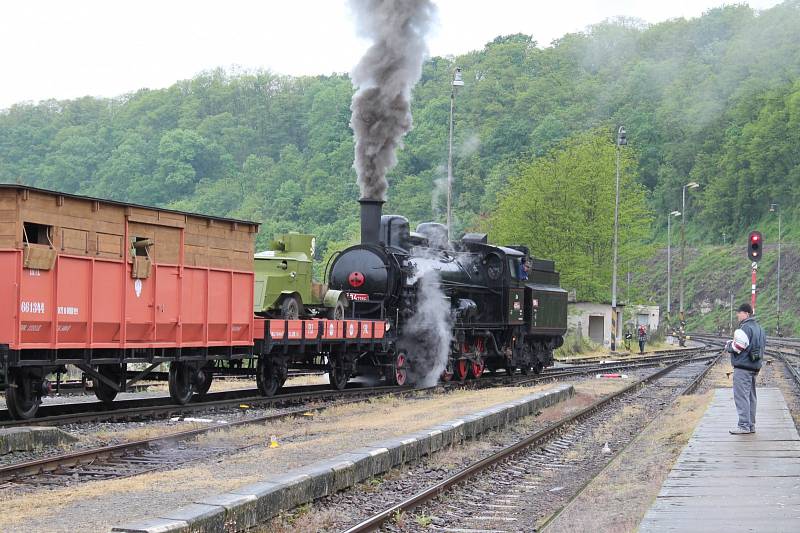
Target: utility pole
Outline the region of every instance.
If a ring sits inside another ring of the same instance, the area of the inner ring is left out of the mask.
[[[449,130],[449,139],[448,162],[447,173],[448,171],[447,184],[447,211],[446,215],[447,221],[447,232],[448,242],[451,240],[452,232],[451,228],[452,224],[452,217],[451,213],[452,203],[452,185],[453,181],[452,168],[453,128],[454,122],[454,103],[456,88],[464,85],[461,73],[461,68],[457,67],[454,73],[454,77],[451,86],[450,111]]]
[[[612,308],[611,325],[610,348],[612,352],[616,352],[617,316],[617,269],[618,247],[619,206],[620,168],[620,147],[627,144],[626,132],[623,126],[620,126],[617,133],[616,146],[616,176],[615,187],[616,191],[615,198],[614,221],[613,255],[612,278]]]
[[[684,302],[685,276],[685,237],[686,191],[687,187],[691,189],[699,187],[699,184],[695,182],[689,182],[682,187],[682,204],[681,227],[681,267],[680,284],[679,307],[680,334],[679,339],[679,346],[685,346],[685,325]]]

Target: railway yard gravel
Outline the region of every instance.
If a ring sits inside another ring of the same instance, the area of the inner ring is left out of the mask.
[[[301,533],[342,531],[356,522],[396,501],[414,494],[422,488],[442,480],[464,467],[489,455],[498,449],[548,425],[553,422],[585,407],[602,397],[628,385],[633,381],[651,373],[651,369],[632,371],[626,379],[612,380],[587,379],[575,384],[575,397],[543,410],[538,416],[528,417],[501,431],[490,432],[477,441],[471,441],[435,455],[417,464],[401,469],[395,469],[383,476],[363,482],[353,490],[344,491],[284,514],[257,529],[258,533]],[[424,526],[432,520],[433,525],[444,526],[446,522],[438,522],[423,512],[409,516],[398,516],[386,529],[390,531],[426,530]]]
[[[543,385],[536,387],[502,387],[479,390],[463,390],[440,394],[419,393],[404,399],[389,397],[331,408],[307,417],[298,417],[258,426],[249,426],[204,436],[194,443],[176,443],[176,453],[186,446],[225,449],[231,451],[173,469],[114,480],[87,482],[59,488],[5,488],[0,491],[0,499],[7,511],[0,516],[0,530],[9,532],[54,531],[105,531],[115,524],[146,518],[160,511],[177,508],[201,497],[209,496],[264,479],[268,476],[363,446],[375,441],[411,432],[549,387]],[[125,426],[124,430],[114,433],[115,438],[124,438],[125,433],[145,430],[147,426],[163,427],[163,420],[150,423],[104,424],[102,428],[83,428],[95,437],[113,426]],[[276,449],[268,446],[273,435],[279,444]],[[246,447],[244,452],[234,451]]]

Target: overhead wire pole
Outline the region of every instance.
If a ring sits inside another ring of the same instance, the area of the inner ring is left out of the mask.
[[[618,248],[619,205],[620,169],[620,151],[622,146],[627,144],[626,132],[623,126],[620,126],[617,133],[616,144],[616,169],[614,223],[613,256],[612,277],[612,303],[610,349],[612,352],[616,351],[617,315],[617,300],[616,296],[617,288],[617,270]]]

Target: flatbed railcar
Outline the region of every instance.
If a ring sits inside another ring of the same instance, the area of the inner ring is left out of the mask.
[[[169,367],[169,395],[180,404],[208,391],[214,373],[255,374],[262,393],[273,394],[286,378],[285,363],[291,359],[312,368],[330,368],[353,346],[369,347],[386,341],[374,334],[348,339],[343,321],[298,321],[271,320],[254,315],[254,246],[258,223],[202,215],[67,194],[25,186],[0,184],[0,323],[0,376],[6,385],[6,404],[13,418],[32,418],[49,389],[48,375],[66,371],[66,365],[75,365],[92,378],[94,393],[104,402],[112,402],[118,393],[166,363]],[[297,344],[291,333],[299,322],[305,327],[312,323],[319,333],[312,354],[307,334]],[[342,387],[348,376],[330,374],[333,385]],[[341,336],[322,334],[331,324]],[[380,331],[382,326],[369,324],[370,331]]]

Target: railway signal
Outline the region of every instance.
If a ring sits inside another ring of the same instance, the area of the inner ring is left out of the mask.
[[[762,234],[758,231],[752,231],[749,236],[748,241],[748,259],[752,261],[751,284],[751,305],[755,315],[756,303],[756,274],[758,266],[758,261],[762,258],[763,242]]]
[[[756,262],[760,260],[762,256],[763,242],[762,234],[758,231],[754,231],[750,233],[748,243],[748,257],[751,261]]]

